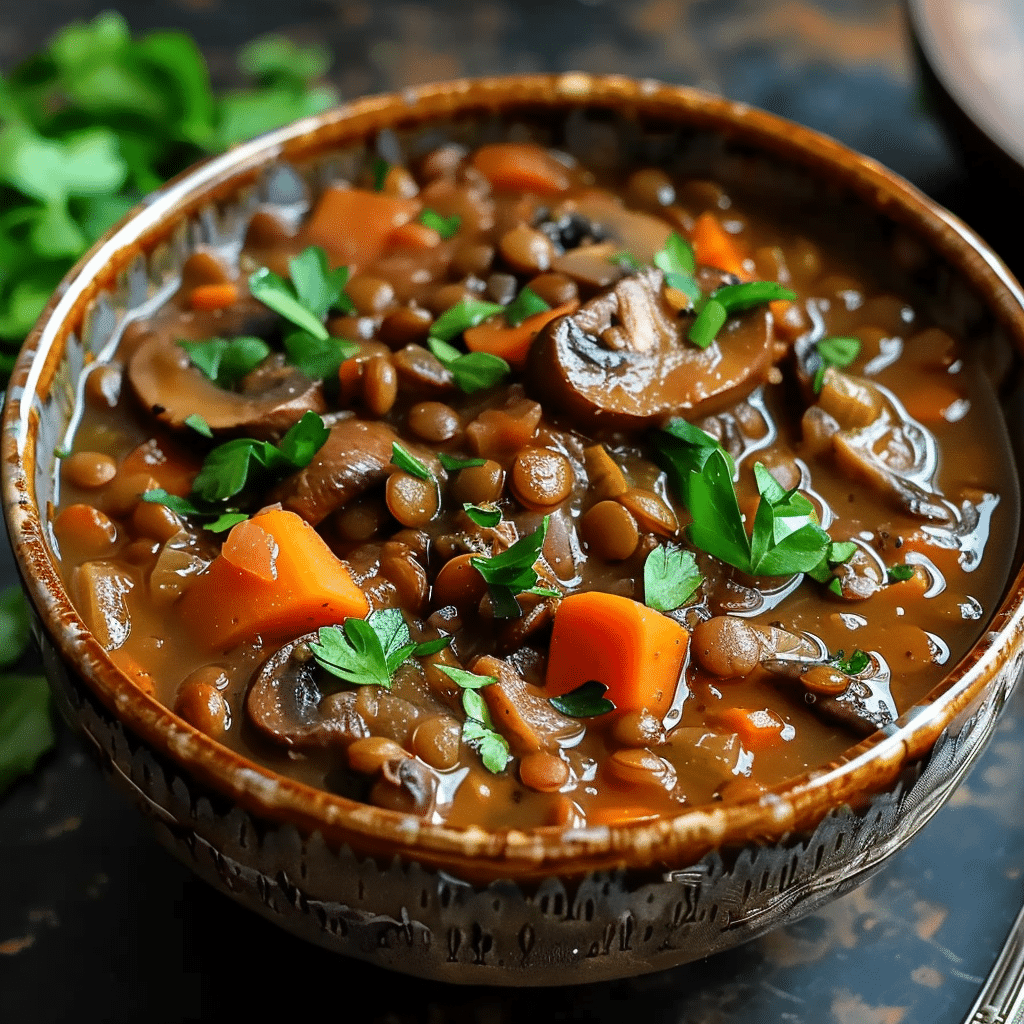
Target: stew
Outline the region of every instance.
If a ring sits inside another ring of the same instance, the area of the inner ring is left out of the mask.
[[[1004,587],[1019,513],[1015,470],[989,367],[933,315],[927,302],[825,210],[799,218],[739,189],[646,167],[621,177],[599,174],[559,152],[509,141],[474,149],[445,144],[407,167],[370,159],[354,179],[329,186],[298,228],[266,209],[254,214],[239,258],[202,248],[188,259],[178,293],[150,318],[128,325],[115,358],[89,371],[73,448],[61,461],[61,498],[51,527],[67,583],[79,611],[119,668],[200,730],[287,775],[359,800],[458,825],[526,828],[628,823],[670,814],[692,803],[741,798],[832,759],[921,700],[980,635]]]

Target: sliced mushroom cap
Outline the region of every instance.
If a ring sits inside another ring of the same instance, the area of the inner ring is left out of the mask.
[[[328,439],[307,467],[283,481],[269,496],[269,503],[280,502],[285,509],[296,512],[312,525],[316,525],[329,515],[372,487],[384,481],[395,467],[391,464],[394,442],[399,441],[398,435],[384,423],[349,418],[332,425]],[[444,480],[444,472],[434,455],[407,442],[401,442],[404,448],[430,468],[437,480]]]
[[[214,433],[235,433],[265,440],[277,440],[309,410],[321,413],[326,411],[321,382],[311,380],[294,367],[276,365],[265,372],[250,374],[249,391],[231,391],[219,387],[191,362],[186,351],[164,332],[155,332],[140,344],[131,357],[127,369],[128,378],[140,402],[160,421],[176,429],[184,428],[186,418],[196,413],[201,414]]]
[[[685,339],[692,318],[680,318],[664,297],[661,271],[651,268],[624,279],[580,308],[574,315],[558,319],[544,329],[531,348],[527,373],[532,391],[588,428],[641,429],[678,414],[692,419],[710,415],[735,403],[766,380],[776,355],[771,318],[763,307],[731,317],[714,342],[702,350]],[[724,282],[722,272],[704,270],[698,278],[705,293]]]
[[[318,634],[310,633],[292,641],[268,659],[254,676],[246,700],[246,708],[250,721],[261,733],[274,742],[299,750],[317,749],[335,746],[346,747],[355,740],[369,735],[369,729],[354,706],[355,692],[347,691],[325,698],[317,680],[320,671],[308,645]]]

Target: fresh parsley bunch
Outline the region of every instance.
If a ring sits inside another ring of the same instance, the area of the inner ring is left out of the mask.
[[[239,68],[254,84],[219,96],[213,92],[204,58],[187,33],[160,30],[134,40],[122,16],[110,10],[88,23],[73,23],[0,82],[0,376],[10,373],[16,346],[34,323],[55,287],[77,258],[146,194],[202,156],[337,103],[333,87],[313,83],[327,71],[331,58],[325,48],[301,49],[285,38],[270,36],[252,42],[239,53]]]

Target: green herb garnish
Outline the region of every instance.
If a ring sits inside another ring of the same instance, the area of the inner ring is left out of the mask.
[[[191,414],[184,419],[185,425],[202,436],[208,439],[212,439],[214,435],[207,421],[201,416],[197,414]]]
[[[549,525],[549,516],[545,516],[540,527],[532,533],[521,538],[505,551],[493,556],[473,556],[469,562],[480,574],[487,584],[494,606],[494,613],[497,618],[518,618],[522,613],[515,596],[536,587],[538,575],[534,566],[540,555]]]
[[[821,361],[814,375],[813,388],[815,394],[819,394],[822,388],[826,371],[831,367],[842,369],[852,364],[860,353],[861,345],[860,340],[854,337],[837,337],[825,337],[814,344]]]
[[[904,582],[910,580],[914,574],[914,570],[912,566],[905,564],[899,564],[887,568],[887,579],[889,583]]]
[[[691,552],[660,545],[648,555],[644,565],[644,587],[645,603],[650,607],[662,612],[671,611],[684,605],[698,588],[703,580]]]
[[[471,468],[481,466],[485,464],[487,460],[480,458],[465,457],[439,452],[438,458],[442,465],[446,470],[451,472],[460,470],[466,468]]]
[[[864,671],[871,663],[870,656],[862,650],[856,648],[847,659],[844,652],[840,649],[831,660],[838,669],[848,675],[857,675]]]
[[[831,537],[819,526],[813,505],[796,488],[786,491],[760,462],[754,466],[755,481],[760,497],[750,538],[747,534],[734,485],[732,461],[713,438],[691,425],[673,421],[667,430],[654,435],[654,444],[693,520],[686,532],[693,545],[750,575],[786,576],[813,571],[830,549]]]
[[[435,357],[452,373],[456,385],[464,392],[468,394],[491,388],[497,384],[511,372],[511,368],[505,360],[486,352],[477,352],[463,353],[450,344],[434,337],[429,337],[428,344]]]
[[[616,705],[604,695],[608,687],[596,680],[589,680],[573,690],[563,695],[549,698],[549,702],[556,710],[569,717],[578,718],[596,717],[615,710]]]
[[[479,691],[483,687],[496,683],[497,679],[491,676],[482,676],[454,666],[438,665],[437,667],[462,689],[462,704],[466,717],[462,731],[463,738],[478,752],[484,765],[490,772],[497,774],[504,770],[511,758],[507,741],[496,730],[488,708]]]
[[[434,477],[426,465],[410,453],[398,442],[393,442],[391,463],[405,472],[423,481],[433,481]]]
[[[446,217],[431,209],[425,208],[420,215],[419,223],[436,231],[442,239],[447,240],[456,234],[461,224],[461,218],[458,214]]]
[[[486,507],[464,502],[463,508],[466,514],[474,523],[482,528],[494,528],[502,521],[502,510],[492,506]]]
[[[319,629],[317,639],[309,645],[318,664],[328,672],[353,685],[376,685],[390,690],[395,671],[411,656],[422,657],[436,652],[450,643],[450,636],[420,644],[412,644],[408,627],[400,610],[395,607],[373,611],[367,619],[348,618],[342,626],[324,626]]]
[[[718,332],[730,315],[776,300],[796,300],[795,293],[772,281],[758,281],[724,286],[716,290],[701,306],[688,334],[689,340],[704,349],[713,342]]]
[[[388,174],[391,169],[389,162],[383,158],[378,156],[374,159],[372,167],[372,183],[373,191],[380,192],[383,190]]]
[[[696,269],[696,262],[693,250],[689,242],[674,230],[669,236],[663,249],[656,253],[653,258],[654,265],[663,271],[666,285],[684,293],[695,306],[702,299],[702,292],[694,276]]]
[[[608,257],[609,262],[613,263],[628,272],[638,272],[642,269],[642,265],[636,256],[631,252],[627,250],[621,250]]]
[[[507,323],[512,327],[516,327],[529,317],[550,310],[551,306],[531,289],[527,287],[523,287],[515,298],[508,306],[504,307],[504,316]]]
[[[284,341],[284,347],[288,362],[311,380],[326,380],[334,378],[342,362],[360,352],[359,346],[353,342],[333,337],[322,338],[316,337],[304,331],[291,333]]]
[[[240,337],[228,340],[217,337],[206,341],[179,340],[177,344],[187,353],[192,364],[219,387],[231,389],[244,377],[258,366],[270,353],[270,346],[258,337]]]
[[[505,307],[501,305],[482,301],[467,297],[462,299],[439,316],[432,325],[429,331],[430,338],[448,342],[460,335],[467,329],[478,325],[490,317],[504,312]]]

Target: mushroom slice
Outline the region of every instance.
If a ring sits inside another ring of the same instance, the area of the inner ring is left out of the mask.
[[[316,525],[329,515],[386,478],[392,470],[393,443],[399,441],[398,435],[388,426],[380,422],[347,418],[333,425],[327,440],[307,467],[283,481],[269,496],[269,503],[280,502],[285,509],[296,512],[312,525]],[[408,451],[427,466],[438,480],[444,480],[444,471],[432,454],[406,442],[401,442]]]
[[[331,747],[346,747],[355,740],[370,735],[366,723],[355,707],[356,692],[346,691],[325,697],[318,683],[320,672],[308,644],[317,638],[317,633],[309,633],[287,644],[266,661],[253,678],[246,699],[246,710],[252,724],[265,736],[276,743],[298,750],[307,750]]]
[[[186,351],[165,333],[157,332],[145,339],[134,352],[128,364],[128,378],[139,400],[157,419],[173,428],[183,429],[187,417],[199,412],[214,433],[234,433],[264,440],[277,440],[309,410],[321,413],[326,411],[321,382],[311,380],[294,367],[282,366],[251,375],[253,391],[231,391],[219,387],[191,362]]]
[[[686,340],[690,317],[679,318],[664,296],[662,271],[651,267],[621,281],[580,308],[574,315],[555,320],[542,331],[530,350],[528,376],[533,392],[589,428],[642,429],[677,414],[694,420],[735,404],[767,379],[775,357],[771,316],[764,307],[731,317],[714,342],[703,350]],[[708,293],[731,277],[705,268],[697,276],[703,290]]]

